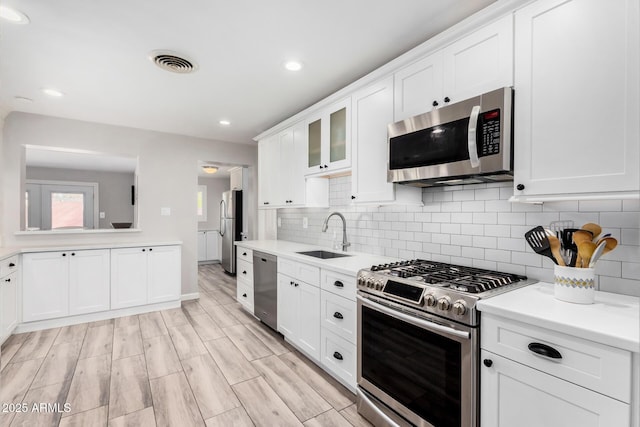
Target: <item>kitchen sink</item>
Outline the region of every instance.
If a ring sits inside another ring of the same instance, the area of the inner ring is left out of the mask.
[[[313,250],[315,251],[310,251],[296,252],[299,254],[310,256],[323,259],[329,259],[333,258],[348,257],[352,255],[350,255],[344,254],[321,250]]]

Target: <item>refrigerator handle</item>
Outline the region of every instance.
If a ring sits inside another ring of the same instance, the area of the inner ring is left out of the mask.
[[[223,222],[224,214],[226,209],[224,205],[224,200],[221,200],[220,205],[220,218],[219,220],[220,224],[220,228],[219,232],[220,236],[224,236],[224,235],[226,231],[225,229],[226,225],[224,221]]]

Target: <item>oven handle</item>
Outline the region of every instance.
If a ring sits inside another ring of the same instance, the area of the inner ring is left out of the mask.
[[[461,331],[445,326],[423,320],[389,308],[383,305],[357,295],[357,299],[364,305],[388,315],[392,317],[412,324],[418,327],[436,332],[444,333],[456,336],[461,338],[468,339],[470,338],[470,332]]]
[[[472,109],[470,116],[468,128],[468,150],[471,166],[474,168],[478,167],[480,164],[477,152],[476,132],[477,128],[478,117],[480,112],[480,106],[476,104]]]
[[[371,409],[375,411],[377,415],[381,417],[390,427],[401,427],[385,413],[379,408],[359,389],[357,389],[357,394],[367,405]]]

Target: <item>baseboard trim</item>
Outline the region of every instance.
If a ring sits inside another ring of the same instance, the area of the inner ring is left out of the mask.
[[[195,293],[182,294],[181,299],[183,301],[187,301],[192,300],[199,299],[199,292],[193,292]]]

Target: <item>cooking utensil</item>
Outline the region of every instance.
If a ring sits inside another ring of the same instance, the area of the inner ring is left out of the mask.
[[[617,239],[616,239],[612,237],[608,236],[602,238],[598,240],[598,244],[601,244],[601,242],[605,242],[606,244],[605,248],[603,252],[603,255],[611,251],[616,248],[618,244]]]
[[[550,243],[545,229],[541,226],[537,226],[525,233],[525,238],[533,250],[537,253],[548,257],[553,260],[556,265],[557,263],[556,259],[553,254],[550,247]]]
[[[578,243],[578,252],[581,259],[580,266],[576,265],[578,267],[587,267],[594,252],[596,248],[596,244],[590,241],[585,241]]]
[[[550,249],[557,264],[561,266],[566,266],[564,259],[561,254],[561,244],[559,239],[554,235],[548,235],[547,238],[549,242]]]
[[[582,230],[586,230],[592,233],[592,239],[594,239],[598,237],[601,233],[602,232],[602,228],[597,224],[593,223],[588,223],[582,226]]]
[[[594,268],[596,264],[596,263],[603,253],[605,248],[606,248],[606,241],[601,241],[597,246],[591,257],[591,259],[589,263],[589,268]]]

